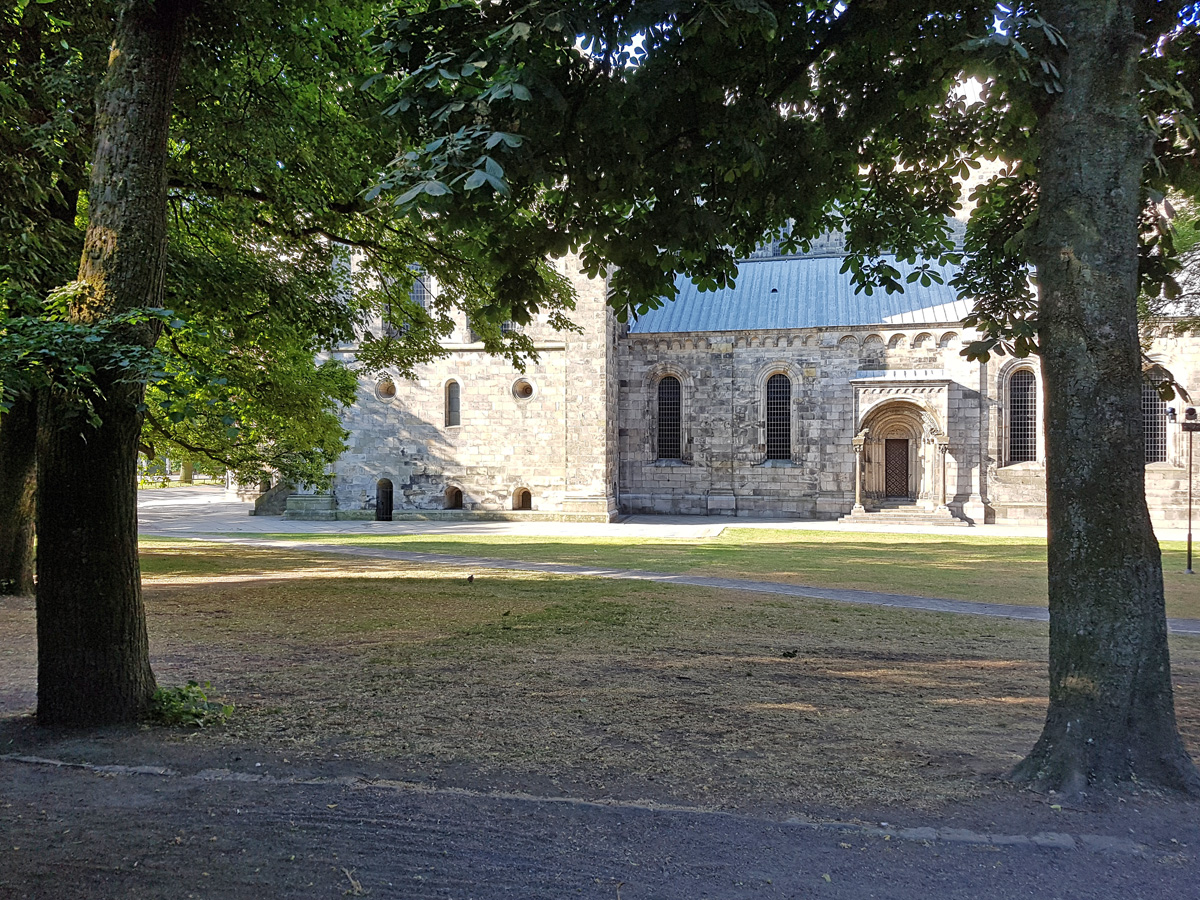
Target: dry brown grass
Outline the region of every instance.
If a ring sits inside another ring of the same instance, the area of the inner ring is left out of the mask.
[[[682,587],[485,571],[471,585],[454,569],[310,554],[158,544],[144,556],[153,657],[160,683],[207,680],[238,706],[231,724],[188,740],[278,751],[293,760],[339,754],[450,778],[468,771],[474,783],[503,788],[532,787],[590,797],[660,798],[729,808],[810,805],[930,804],[977,795],[1033,745],[1044,713],[1046,637],[1042,626]],[[1174,642],[1179,714],[1193,753],[1200,751],[1200,640]],[[0,638],[4,661],[26,674],[4,680],[6,701],[32,680],[32,648]],[[32,634],[30,611],[13,604],[0,608],[0,634]]]

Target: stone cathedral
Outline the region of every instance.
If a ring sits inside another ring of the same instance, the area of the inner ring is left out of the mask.
[[[1038,360],[994,356],[988,363],[968,362],[960,351],[977,336],[960,325],[970,308],[948,285],[953,271],[943,270],[944,285],[907,285],[903,294],[855,293],[835,234],[800,255],[782,255],[770,245],[740,263],[735,287],[703,294],[682,278],[677,299],[629,324],[618,323],[605,304],[605,282],[586,278],[570,257],[558,263],[577,289],[576,333],[559,333],[542,324],[526,326],[540,357],[522,372],[487,354],[462,320],[442,360],[420,367],[416,380],[363,380],[356,404],[344,411],[349,447],[336,464],[331,493],[289,497],[289,518],[356,518],[493,516],[599,520],[640,513],[829,519],[879,517],[908,522],[1029,524],[1044,520],[1043,391]],[[1145,478],[1155,521],[1179,524],[1187,503],[1186,446],[1173,410],[1149,383],[1144,390]],[[1166,320],[1148,326],[1148,357],[1169,369],[1183,386],[1200,389],[1200,344]]]

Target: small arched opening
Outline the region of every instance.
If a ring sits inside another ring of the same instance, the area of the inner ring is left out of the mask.
[[[519,488],[514,492],[513,503],[514,510],[532,510],[532,496],[530,490],[523,488]]]
[[[682,458],[682,393],[680,380],[672,375],[666,375],[659,380],[657,387],[657,455],[658,460],[678,460]]]
[[[446,488],[445,497],[445,509],[464,509],[463,494],[460,488],[452,486]]]
[[[376,487],[375,521],[392,521],[393,515],[393,483],[385,478],[378,481]]]
[[[1034,372],[1029,368],[1019,368],[1010,375],[1008,385],[1008,437],[1007,458],[1009,463],[1037,461],[1039,412],[1038,407],[1038,389]]]

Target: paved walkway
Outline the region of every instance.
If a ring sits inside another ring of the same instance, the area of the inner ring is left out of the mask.
[[[545,520],[503,521],[443,521],[399,520],[390,522],[360,521],[291,521],[277,516],[257,517],[248,515],[252,505],[226,493],[220,486],[194,486],[141,490],[138,499],[139,521],[143,533],[164,534],[183,532],[229,533],[362,534],[508,534],[573,536],[691,538],[719,536],[726,528],[756,528],[790,530],[925,534],[964,539],[979,537],[1045,537],[1045,526],[976,525],[966,528],[906,525],[843,524],[833,521],[763,518],[645,515],[624,516],[619,522],[561,522]],[[1186,541],[1187,530],[1158,527],[1155,532],[1160,541]]]
[[[811,598],[843,603],[1048,622],[1048,611],[1043,608],[1008,604],[975,602],[764,581],[458,555],[425,553],[370,547],[356,547],[305,540],[270,539],[257,536],[266,533],[329,534],[552,534],[564,536],[695,538],[717,536],[726,527],[772,527],[853,530],[900,530],[851,528],[827,522],[762,521],[715,523],[703,518],[638,516],[619,523],[503,522],[297,522],[274,517],[249,517],[249,504],[231,501],[217,488],[172,488],[159,491],[145,491],[139,495],[139,518],[143,533],[287,549],[296,549],[476,569],[501,569],[676,584]],[[1200,635],[1200,619],[1168,619],[1168,628],[1172,634]],[[1011,533],[1021,529],[987,525],[978,529],[953,529],[952,535]],[[947,535],[947,529],[910,529],[915,532]]]
[[[919,533],[958,538],[978,536],[1045,537],[1045,528],[989,525],[960,528],[925,526],[848,525],[830,521],[796,520],[768,518],[639,515],[623,517],[619,522],[562,522],[546,520],[502,521],[471,520],[447,521],[396,520],[391,522],[361,521],[295,521],[276,516],[258,517],[248,515],[251,505],[230,496],[220,487],[207,486],[177,487],[139,491],[139,521],[143,533],[168,534],[183,532],[229,533],[362,534],[508,534],[589,537],[637,537],[686,538],[717,537],[727,528],[754,528],[862,532]],[[1176,539],[1173,533],[1162,533],[1159,538]]]

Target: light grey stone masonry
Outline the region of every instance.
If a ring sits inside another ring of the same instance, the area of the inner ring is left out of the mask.
[[[533,512],[609,520],[617,512],[613,493],[615,449],[608,433],[615,431],[615,388],[611,387],[612,325],[603,282],[589,280],[578,271],[578,263],[567,259],[560,264],[579,292],[575,318],[583,333],[559,334],[540,321],[526,327],[539,356],[523,373],[469,341],[447,344],[448,357],[420,367],[414,380],[395,379],[395,394],[389,398],[374,379],[361,379],[357,402],[344,412],[344,425],[351,434],[348,449],[335,465],[333,494],[339,517],[362,517],[374,508],[377,486],[382,478],[392,482],[395,514],[446,509],[452,491],[461,491],[464,513],[513,511],[518,491],[530,491]],[[457,383],[460,399],[460,424],[447,421],[449,384]],[[455,333],[461,338],[471,337],[464,320]],[[531,386],[528,397],[517,386],[523,382]]]

